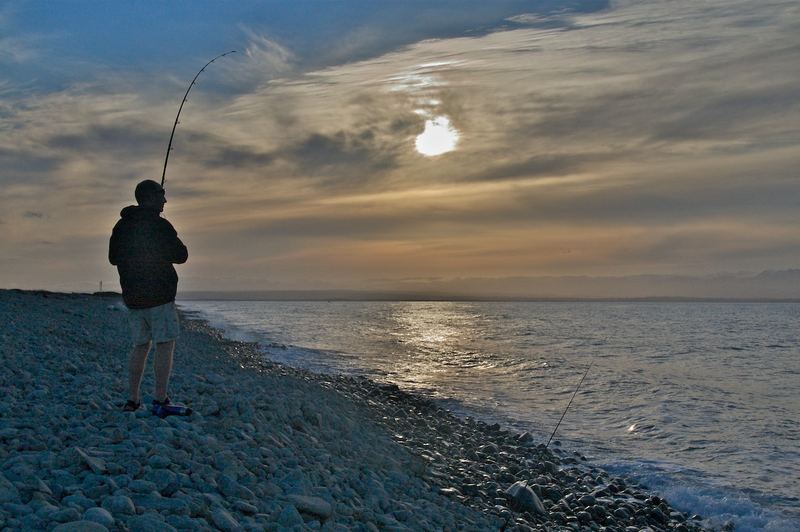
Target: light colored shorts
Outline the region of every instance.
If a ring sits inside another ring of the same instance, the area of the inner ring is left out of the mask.
[[[151,341],[159,343],[175,340],[179,335],[180,328],[175,303],[171,302],[166,304],[145,309],[129,309],[129,321],[132,335],[135,345],[141,345]]]

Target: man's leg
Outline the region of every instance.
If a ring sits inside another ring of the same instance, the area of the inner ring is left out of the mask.
[[[175,339],[169,341],[156,343],[154,367],[155,375],[155,399],[161,403],[167,398],[167,390],[173,362],[173,353],[175,345]]]
[[[145,367],[146,361],[151,345],[149,341],[143,344],[135,345],[131,353],[129,361],[129,399],[136,403],[140,403],[140,387]]]

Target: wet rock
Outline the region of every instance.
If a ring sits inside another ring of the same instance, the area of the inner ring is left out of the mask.
[[[527,511],[535,514],[548,515],[546,510],[538,497],[525,481],[518,481],[508,488],[505,492],[506,496],[509,497],[512,509],[522,512]]]
[[[616,517],[621,519],[626,520],[630,517],[630,512],[626,509],[622,507],[618,507],[613,511],[613,515]]]

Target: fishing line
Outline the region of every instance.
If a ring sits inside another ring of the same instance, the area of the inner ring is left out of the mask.
[[[592,366],[594,362],[594,357],[590,363],[579,382],[567,406],[562,414],[545,447],[547,449],[561,423],[563,420],[575,397],[579,389],[587,375]]]
[[[177,113],[169,140],[161,180],[161,186],[164,186],[166,170],[174,136],[181,112],[191,89],[195,84],[198,77],[209,65],[218,59],[225,56],[236,52],[236,50],[231,50],[233,51],[226,52],[215,57],[202,67],[193,78],[186,91]]]

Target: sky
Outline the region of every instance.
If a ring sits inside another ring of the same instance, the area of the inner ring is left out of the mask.
[[[173,119],[188,83],[206,61],[225,51],[238,50],[210,65],[192,90],[177,129],[166,177],[167,203],[164,213],[189,248],[189,262],[178,267],[181,290],[401,290],[467,292],[478,286],[494,286],[505,295],[556,295],[574,279],[592,279],[610,294],[626,295],[620,279],[699,279],[797,270],[800,264],[800,5],[793,1],[478,1],[108,2],[38,2],[19,0],[0,5],[0,287],[82,291],[119,288],[116,271],[107,261],[108,237],[122,207],[134,203],[133,188],[143,178],[159,179]],[[704,284],[694,282],[656,295],[689,295]],[[797,292],[800,277],[788,275],[786,294]]]

